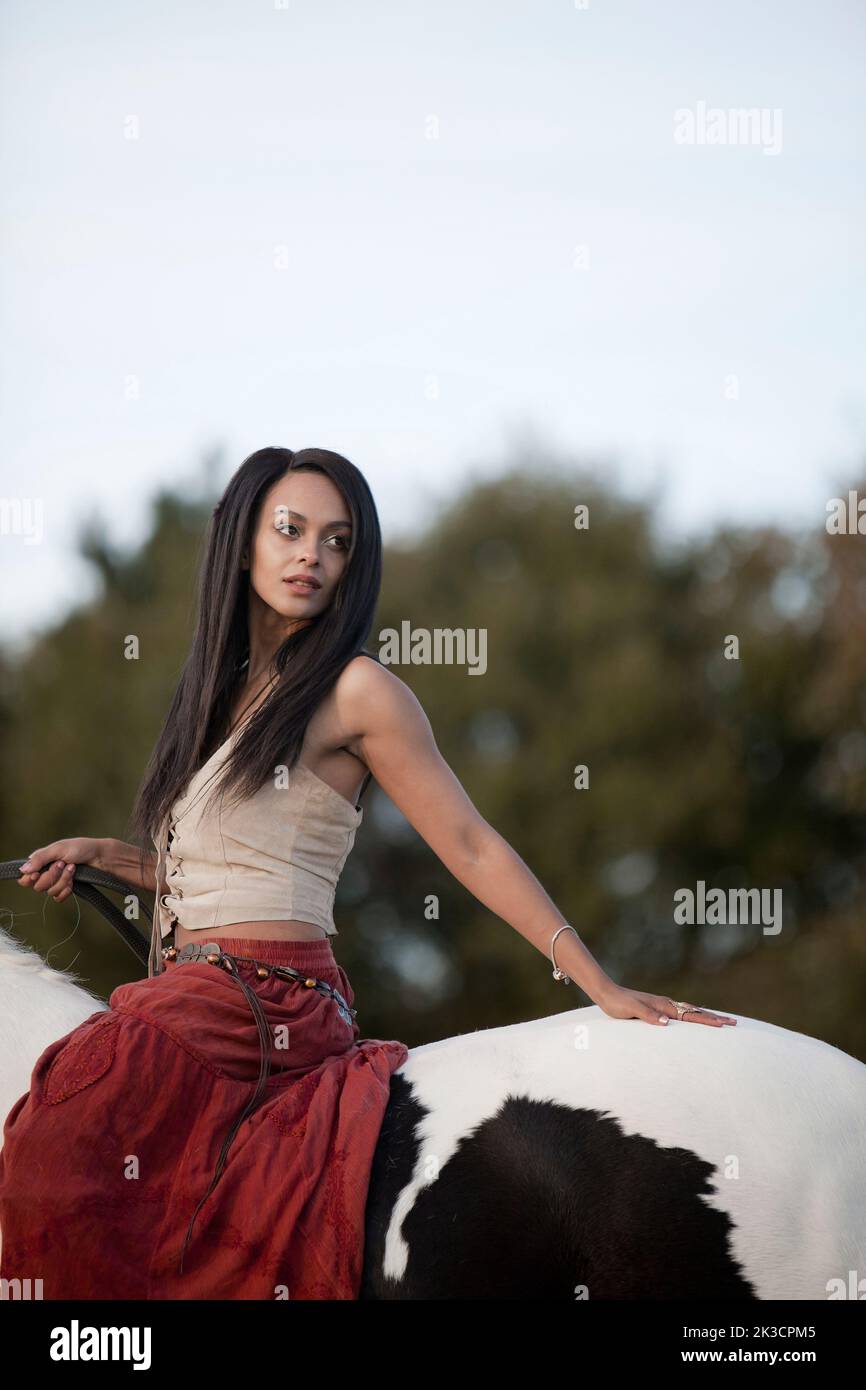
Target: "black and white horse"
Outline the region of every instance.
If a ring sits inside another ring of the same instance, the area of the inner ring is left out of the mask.
[[[866,1277],[866,1066],[829,1044],[761,1021],[739,1016],[735,1029],[671,1023],[665,1028],[610,1018],[594,1006],[515,1025],[478,1031],[414,1048],[391,1082],[391,1095],[375,1156],[367,1206],[363,1299],[826,1299],[849,1296]],[[105,1003],[0,930],[0,1117],[25,1093],[39,1053]]]

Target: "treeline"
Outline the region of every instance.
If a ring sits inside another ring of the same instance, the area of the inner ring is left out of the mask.
[[[383,593],[371,647],[386,628],[486,633],[486,671],[476,677],[457,664],[394,666],[428,712],[440,748],[482,815],[511,843],[611,974],[621,983],[764,1019],[826,1040],[866,1060],[866,935],[864,929],[866,770],[866,536],[828,533],[822,512],[808,531],[722,529],[685,545],[668,542],[652,505],[624,498],[594,472],[530,460],[492,481],[475,482],[429,518],[414,542],[386,548]],[[102,577],[102,594],[47,630],[26,656],[2,660],[2,852],[6,860],[66,834],[127,835],[132,799],[182,665],[192,630],[196,566],[213,498],[163,494],[156,500],[150,531],[135,552],[117,554],[98,524],[82,537],[81,550]],[[366,816],[337,894],[338,954],[353,983],[363,1033],[415,1043],[584,1005],[586,996],[554,982],[544,958],[464,890],[373,783],[365,797]],[[91,908],[76,910],[6,884],[0,890],[5,923],[60,967],[71,965],[102,995],[137,971],[133,958]],[[782,906],[781,931],[753,922],[678,922],[675,895],[702,883],[710,889],[777,889]],[[138,659],[127,659],[130,634],[137,638]]]

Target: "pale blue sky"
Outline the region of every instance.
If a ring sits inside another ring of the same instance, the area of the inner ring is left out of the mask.
[[[388,538],[422,521],[429,501],[458,487],[468,471],[495,472],[517,427],[562,450],[619,460],[617,475],[630,492],[665,480],[664,514],[675,532],[726,519],[821,525],[826,498],[856,475],[866,440],[863,249],[866,10],[860,3],[591,0],[584,10],[571,0],[330,3],[325,0],[118,3],[5,0],[0,13],[0,323],[1,498],[42,499],[45,531],[39,545],[0,535],[0,638],[21,637],[87,594],[86,571],[74,558],[75,523],[100,509],[122,543],[144,533],[149,498],[160,483],[194,478],[202,451],[224,442],[228,475],[249,451],[270,443],[344,451],[370,478]],[[674,112],[706,106],[781,111],[781,153],[750,145],[678,145]],[[738,378],[739,400],[725,399],[729,376]]]

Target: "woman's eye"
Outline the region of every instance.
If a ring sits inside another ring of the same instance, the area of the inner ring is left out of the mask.
[[[275,522],[274,525],[277,530],[284,534],[295,532],[299,533],[298,526],[294,523],[287,522],[281,523]],[[336,549],[348,551],[350,548],[350,539],[342,535],[336,535],[329,538],[329,541],[335,541],[338,543]]]

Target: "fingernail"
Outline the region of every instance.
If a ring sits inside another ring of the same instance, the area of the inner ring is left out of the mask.
[[[665,1025],[668,1023],[668,1016],[659,1016],[659,1023]]]
[[[22,864],[21,869],[22,872],[29,870],[32,864],[29,859]]]

